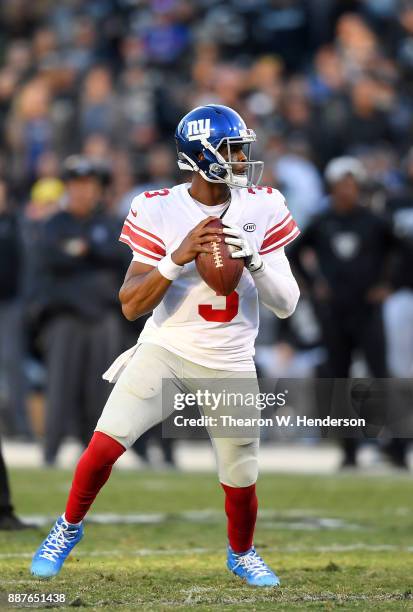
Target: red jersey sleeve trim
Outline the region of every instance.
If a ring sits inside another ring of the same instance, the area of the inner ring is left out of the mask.
[[[280,240],[276,241],[269,245],[265,248],[262,248],[259,252],[260,255],[265,255],[285,246],[296,238],[300,233],[298,226],[294,222],[294,229],[286,236]]]
[[[276,230],[277,230],[277,228],[281,229],[281,227],[291,218],[291,214],[289,211],[284,218],[279,222],[275,225],[268,229],[265,234],[264,239],[265,239]]]
[[[152,254],[162,257],[166,256],[166,252],[165,248],[151,238],[147,238],[143,230],[139,228],[133,229],[127,221],[123,227],[121,236],[127,237],[132,244],[137,248],[142,248]]]
[[[261,246],[261,251],[281,241],[292,233],[297,227],[297,226],[294,220],[290,215],[288,220],[287,220],[276,230],[270,233],[264,240]]]
[[[138,253],[148,258],[158,261],[162,260],[162,255],[159,255],[148,249],[144,248],[132,241],[128,235],[122,233],[118,240],[128,245],[133,251],[133,252]]]
[[[125,223],[131,227],[131,229],[143,234],[148,238],[152,240],[156,243],[165,248],[165,244],[163,240],[159,237],[145,229],[140,227],[130,220],[130,218],[126,218]]]

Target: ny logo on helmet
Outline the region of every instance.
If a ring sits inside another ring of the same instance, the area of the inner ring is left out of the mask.
[[[187,138],[191,141],[195,140],[199,140],[203,137],[209,138],[210,134],[210,123],[211,121],[209,117],[205,119],[201,119],[190,121],[188,121],[187,126]]]

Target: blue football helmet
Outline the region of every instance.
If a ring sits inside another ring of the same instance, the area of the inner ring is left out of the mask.
[[[251,160],[251,144],[256,141],[255,131],[247,128],[244,121],[237,112],[223,105],[210,104],[203,106],[197,107],[182,118],[176,130],[175,134],[178,156],[178,165],[180,169],[198,172],[207,181],[217,183],[224,183],[232,187],[250,187],[259,183],[263,172],[263,162]],[[247,161],[232,161],[231,154],[231,145],[241,144]],[[219,150],[223,145],[227,145],[228,159],[226,160]],[[242,173],[234,172],[234,166],[244,169]],[[204,159],[198,159],[202,152]]]

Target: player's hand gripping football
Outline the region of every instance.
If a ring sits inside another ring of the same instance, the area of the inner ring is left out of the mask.
[[[222,229],[216,228],[212,229],[206,227],[209,222],[217,217],[209,216],[203,220],[190,231],[176,250],[171,255],[172,261],[176,264],[181,266],[194,260],[199,253],[212,253],[212,248],[211,244],[206,244],[213,242],[220,242],[221,239],[219,235],[222,234]]]
[[[231,252],[231,258],[245,258],[245,265],[251,273],[255,272],[263,266],[262,258],[256,250],[244,236],[241,229],[235,226],[225,226],[222,232],[228,236],[224,239],[226,244],[238,247],[238,250]]]

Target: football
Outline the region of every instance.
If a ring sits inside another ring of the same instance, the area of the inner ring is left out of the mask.
[[[237,248],[229,245],[224,242],[225,236],[222,236],[222,242],[212,242],[213,253],[199,253],[196,259],[196,264],[199,274],[206,284],[219,295],[227,296],[235,290],[240,280],[244,267],[244,258],[234,259],[231,256],[231,252]],[[212,220],[206,227],[211,229],[225,227],[219,218],[218,218]]]

